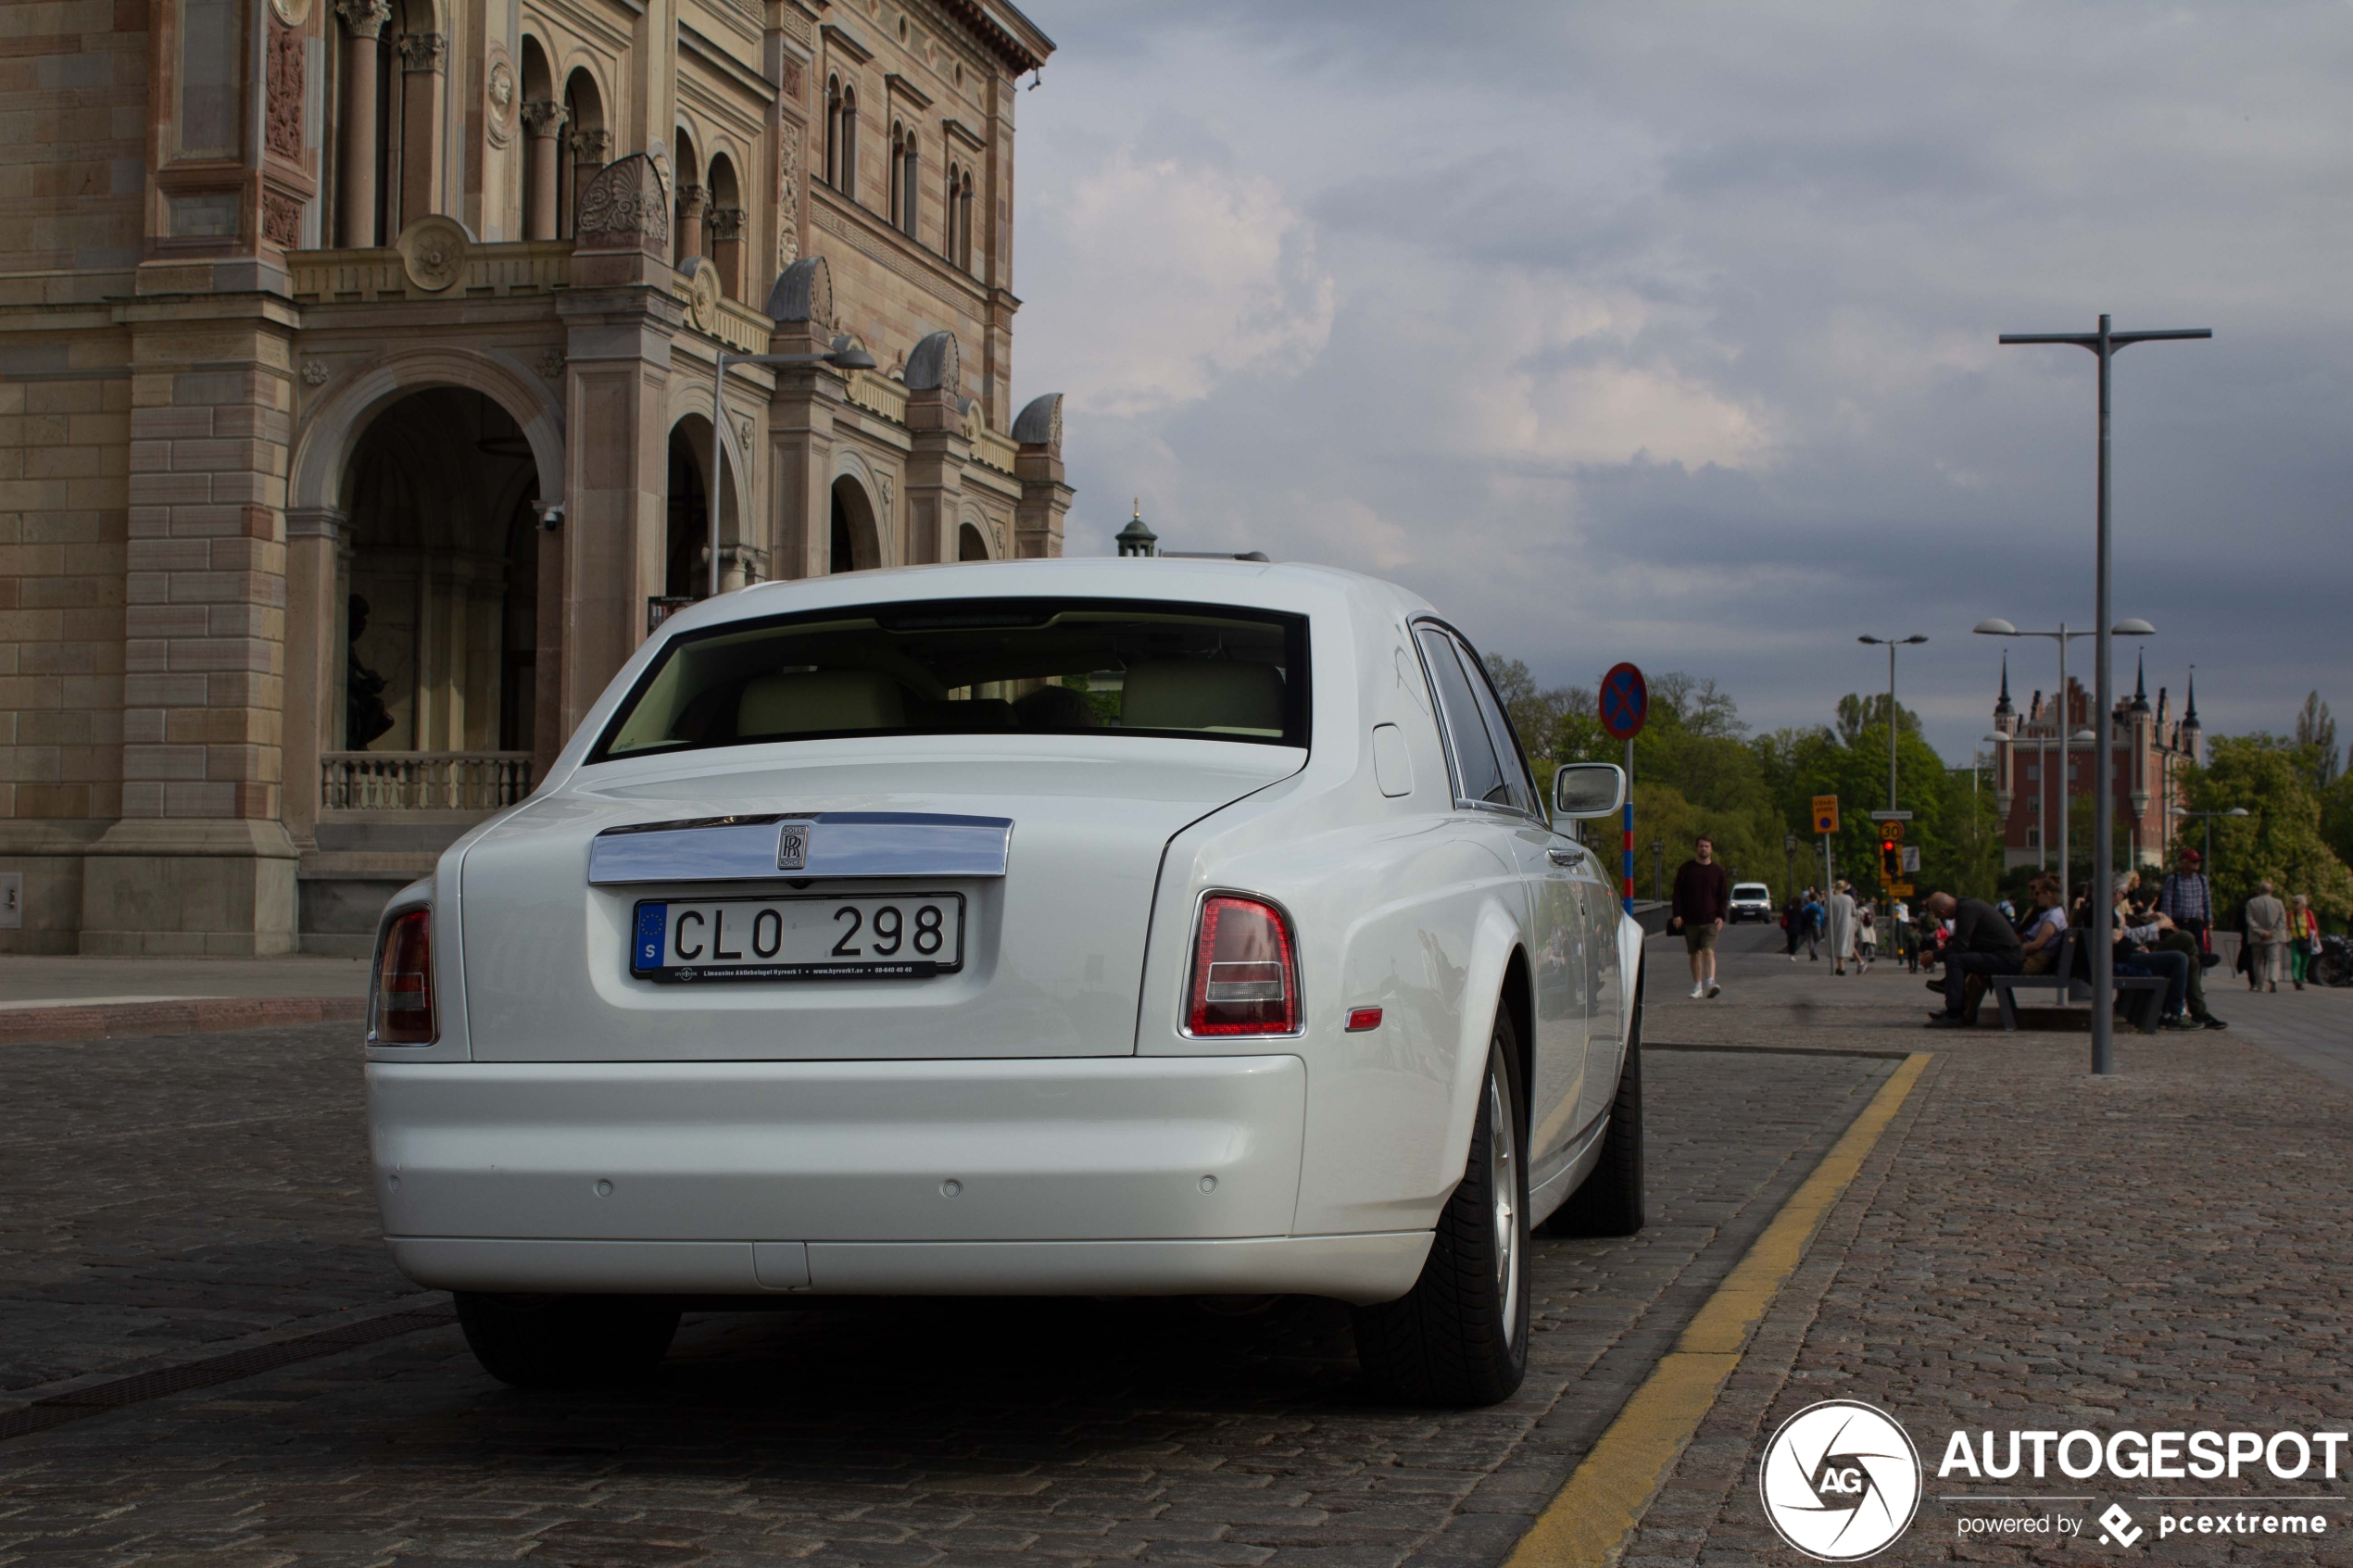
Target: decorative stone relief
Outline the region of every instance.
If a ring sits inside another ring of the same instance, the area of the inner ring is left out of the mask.
[[[571,148],[576,160],[597,169],[604,167],[611,142],[611,133],[607,130],[591,128],[573,131],[569,139]]]
[[[524,104],[521,112],[522,123],[527,133],[535,138],[555,137],[569,120],[569,107],[560,102],[545,101]]]
[[[512,143],[518,91],[515,70],[502,45],[494,44],[485,81],[485,134],[493,146],[505,147]]]
[[[331,372],[325,362],[314,358],[305,362],[301,372],[304,383],[314,388],[322,384],[330,378]]]
[[[427,71],[440,69],[443,57],[444,41],[442,34],[429,32],[405,33],[396,43],[407,71]]]
[[[1063,394],[1048,394],[1030,401],[1015,419],[1011,435],[1017,444],[1027,446],[1041,446],[1059,456],[1063,439]]]
[[[777,242],[776,266],[780,271],[793,265],[799,254],[798,192],[799,166],[801,154],[801,137],[799,128],[788,121],[780,121],[778,128]]]
[[[782,61],[782,96],[795,103],[802,102],[805,91],[805,75],[801,62],[788,56]]]
[[[747,216],[746,209],[738,207],[714,208],[710,212],[708,220],[713,244],[740,240],[745,227]]]
[[[567,357],[563,349],[550,348],[544,351],[537,361],[537,371],[543,378],[552,382],[560,380],[563,374],[567,364]]]
[[[279,21],[290,28],[299,30],[307,23],[311,8],[311,0],[272,0],[272,10]]]
[[[960,346],[954,333],[942,329],[928,334],[919,341],[906,361],[904,382],[911,391],[943,389],[955,395],[962,382]]]
[[[404,230],[396,243],[409,281],[419,289],[437,294],[457,283],[463,274],[470,242],[464,227],[454,219],[436,215],[417,220]]]
[[[267,242],[283,249],[292,250],[300,248],[302,210],[302,202],[287,194],[265,185],[262,194],[262,233]]]
[[[306,42],[298,29],[275,21],[271,26],[267,66],[267,100],[265,136],[268,151],[284,159],[298,160],[302,151],[303,106],[306,67]]]
[[[808,322],[814,331],[829,331],[835,324],[835,304],[828,264],[823,256],[812,256],[792,260],[781,271],[766,303],[765,313],[779,322]]]
[[[754,421],[749,416],[738,415],[736,420],[736,430],[738,436],[738,447],[749,458],[751,452],[754,434]]]
[[[659,247],[668,244],[671,223],[666,182],[648,155],[639,153],[605,167],[591,182],[582,198],[575,232],[595,249],[627,248],[634,241]]]
[[[688,257],[686,275],[688,286],[687,313],[689,320],[698,331],[711,332],[720,316],[719,301],[721,296],[716,268],[705,257]]]

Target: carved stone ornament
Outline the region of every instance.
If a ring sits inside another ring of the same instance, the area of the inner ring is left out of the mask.
[[[955,335],[947,330],[934,332],[919,341],[906,361],[904,382],[910,392],[944,389],[951,395],[957,394],[962,383],[960,348]]]
[[[1063,439],[1063,394],[1048,394],[1035,399],[1026,406],[1014,420],[1011,435],[1017,444],[1026,446],[1041,446],[1059,456]]]
[[[296,197],[272,188],[265,187],[262,194],[262,233],[267,242],[282,249],[292,250],[300,248],[303,205]]]
[[[808,322],[813,330],[828,331],[836,324],[835,303],[828,264],[823,256],[812,256],[793,260],[783,269],[768,297],[764,312],[778,322]]]
[[[436,215],[419,219],[402,231],[396,244],[408,279],[415,287],[429,293],[444,292],[463,277],[470,240],[464,227],[453,218]]]
[[[331,372],[325,362],[314,358],[305,362],[301,372],[304,383],[314,388],[323,384],[330,378]]]
[[[708,216],[711,239],[714,244],[740,241],[745,228],[748,215],[746,209],[739,207],[713,208]]]
[[[441,68],[445,41],[441,33],[417,32],[401,35],[396,45],[404,61],[404,69],[410,72],[436,70]]]
[[[802,148],[799,127],[780,119],[778,129],[778,176],[776,209],[778,217],[776,266],[780,271],[792,266],[799,256],[798,169]]]
[[[749,456],[751,452],[755,428],[753,420],[748,415],[738,415],[736,420],[736,431],[737,434],[739,450]]]
[[[299,30],[307,23],[311,11],[311,0],[272,0],[271,9],[279,21],[290,28]]]
[[[290,161],[299,160],[302,151],[303,109],[307,50],[305,38],[296,28],[280,22],[271,24],[266,68],[267,82],[265,132],[266,144],[270,153]]]
[[[649,253],[666,249],[670,235],[670,211],[666,185],[648,155],[637,153],[607,166],[591,181],[582,197],[575,229],[585,249],[632,249],[642,245]]]
[[[567,365],[567,357],[564,351],[559,348],[548,348],[542,353],[537,361],[537,371],[543,378],[551,382],[560,380]]]
[[[521,111],[522,123],[527,133],[535,139],[547,139],[557,137],[568,122],[570,110],[563,103],[553,101],[525,103]]]
[[[511,144],[515,119],[515,108],[518,93],[516,72],[502,45],[495,45],[485,78],[485,135],[494,146],[504,147]]]
[[[390,19],[391,12],[387,0],[335,0],[334,9],[354,37],[377,38]]]
[[[687,285],[687,312],[690,322],[698,330],[708,333],[713,331],[720,315],[719,301],[721,296],[716,268],[706,257],[695,257],[687,259],[685,265],[685,275]]]

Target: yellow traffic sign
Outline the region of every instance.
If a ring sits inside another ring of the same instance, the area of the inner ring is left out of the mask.
[[[1838,798],[1834,794],[1812,797],[1812,816],[1815,834],[1836,834],[1840,832]]]
[[[1890,890],[1895,897],[1911,897],[1915,891],[1915,884],[1908,882],[1895,882],[1889,884]]]

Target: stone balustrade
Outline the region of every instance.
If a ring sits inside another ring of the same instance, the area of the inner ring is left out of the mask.
[[[322,810],[385,810],[497,809],[522,801],[533,788],[533,755],[524,751],[438,752],[332,751],[320,753]]]

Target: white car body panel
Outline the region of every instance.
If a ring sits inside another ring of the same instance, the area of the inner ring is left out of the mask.
[[[1373,1302],[1410,1289],[1465,1161],[1497,1006],[1514,1005],[1527,1058],[1533,1218],[1569,1195],[1596,1158],[1635,1005],[1642,938],[1591,856],[1528,814],[1458,805],[1430,687],[1409,628],[1429,607],[1386,583],[1324,569],[1165,561],[1029,561],[862,573],[744,590],[674,616],[614,680],[531,800],[470,833],[392,909],[431,904],[440,1036],[432,1046],[369,1047],[370,1110],[378,1194],[397,1262],[421,1284],[473,1290],[1162,1293],[1299,1290]],[[1088,734],[906,735],[758,744],[586,765],[591,746],[666,638],[730,620],[834,606],[998,595],[1164,599],[1305,614],[1314,705],[1309,747]],[[963,884],[973,941],[963,972],[921,981],[659,987],[623,972],[634,888],[587,884],[587,844],[603,828],[760,811],[958,811],[1013,821],[1005,877]],[[1182,1026],[1196,910],[1210,890],[1240,891],[1277,903],[1296,932],[1304,1026],[1293,1035],[1194,1038]],[[1347,1033],[1350,1009],[1379,1007],[1379,1027]]]

